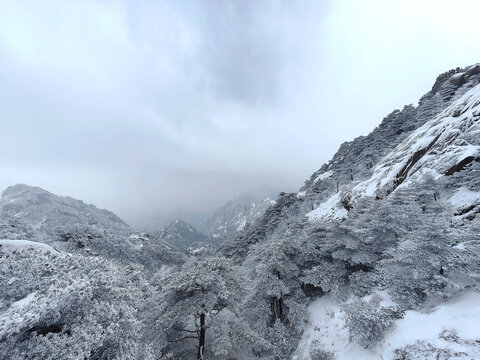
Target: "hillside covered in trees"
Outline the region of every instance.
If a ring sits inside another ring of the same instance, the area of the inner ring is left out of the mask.
[[[429,92],[419,100],[418,106],[409,105],[388,115],[370,134],[343,144],[330,162],[321,166],[296,193],[281,193],[254,223],[243,225],[236,237],[205,253],[185,251],[187,243],[176,248],[166,241],[184,234],[197,233],[185,224],[159,236],[137,232],[112,213],[70,198],[61,198],[37,188],[16,185],[3,192],[0,206],[0,359],[269,359],[273,360],[368,359],[469,359],[480,357],[480,307],[480,137],[480,64],[440,74]]]

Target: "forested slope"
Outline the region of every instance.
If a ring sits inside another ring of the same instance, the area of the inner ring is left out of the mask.
[[[0,354],[4,357],[39,359],[71,358],[76,359],[298,359],[471,359],[479,356],[480,331],[473,325],[480,320],[479,300],[480,252],[480,139],[480,65],[456,69],[439,76],[431,90],[421,98],[418,106],[409,105],[388,115],[370,134],[343,144],[330,162],[312,174],[298,193],[284,193],[253,223],[211,255],[181,254],[163,246],[152,249],[145,245],[155,241],[144,234],[108,235],[88,230],[85,236],[65,237],[65,232],[44,231],[24,221],[12,227],[4,222],[2,235],[11,239],[0,242],[1,297],[0,308]],[[54,236],[62,236],[68,246],[54,247],[61,241]],[[425,324],[424,332],[415,329]]]

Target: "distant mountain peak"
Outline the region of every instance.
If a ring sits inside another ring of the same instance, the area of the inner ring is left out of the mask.
[[[199,243],[207,242],[208,238],[207,236],[200,232],[192,226],[181,219],[178,218],[173,221],[161,232],[159,237],[160,239],[177,248],[182,250],[186,250],[193,246],[198,246]]]
[[[215,210],[214,213],[199,226],[200,231],[211,236],[221,242],[232,239],[249,224],[259,217],[263,215],[266,209],[276,202],[264,193],[261,194],[257,191],[243,194],[227,202]]]
[[[19,183],[8,187],[1,193],[1,199],[4,200],[12,200],[19,196],[21,196],[25,194],[26,193],[44,193],[54,195],[49,192],[41,188]]]
[[[0,200],[0,218],[5,219],[14,219],[21,220],[35,227],[41,227],[53,229],[57,226],[62,226],[68,224],[93,225],[98,225],[111,230],[128,230],[129,226],[124,221],[111,211],[100,209],[93,205],[87,204],[82,201],[69,197],[58,196],[50,192],[39,187],[30,186],[25,184],[17,184],[7,188],[2,192]]]

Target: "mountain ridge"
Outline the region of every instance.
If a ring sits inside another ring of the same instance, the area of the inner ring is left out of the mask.
[[[342,144],[330,161],[314,172],[297,193],[281,193],[276,203],[236,238],[221,247],[220,252],[232,260],[253,279],[264,276],[270,279],[258,287],[267,286],[271,308],[270,321],[290,324],[294,316],[284,314],[300,311],[305,300],[319,299],[309,309],[311,315],[300,346],[293,355],[296,360],[331,359],[393,359],[434,358],[438,354],[445,354],[446,359],[454,358],[454,345],[438,331],[417,338],[411,343],[397,342],[396,349],[383,341],[405,315],[419,317],[418,312],[432,311],[438,313],[455,302],[470,297],[479,287],[480,222],[477,216],[480,211],[480,152],[480,64],[440,74],[431,90],[420,99],[418,106],[409,105],[388,115],[371,133]],[[478,346],[471,349],[472,339],[480,338],[480,332],[470,332],[474,337],[461,338],[466,360],[479,352]],[[467,330],[461,322],[453,327],[443,323],[445,331],[456,334]],[[249,306],[255,307],[259,297],[253,294]],[[338,339],[342,344],[331,344],[329,339]]]
[[[342,144],[332,159],[309,177],[297,193],[284,192],[234,238],[226,241],[216,250],[194,241],[196,229],[181,220],[173,221],[163,232],[151,234],[108,231],[97,225],[72,225],[56,228],[54,233],[38,233],[40,241],[48,246],[28,241],[32,227],[17,227],[19,238],[0,241],[0,259],[7,265],[1,267],[0,288],[5,289],[0,304],[4,326],[0,326],[0,353],[4,358],[30,348],[42,355],[54,351],[59,359],[74,352],[65,345],[65,339],[82,345],[83,357],[168,358],[191,359],[199,358],[224,359],[252,360],[256,359],[329,360],[373,359],[378,360],[437,359],[473,359],[480,353],[480,295],[480,66],[476,64],[462,69],[458,68],[439,75],[430,91],[420,99],[418,106],[409,105],[388,115],[371,133]],[[9,220],[22,222],[16,208]],[[45,199],[27,196],[26,200],[41,201]],[[96,334],[85,339],[84,332]],[[175,251],[174,246],[183,247],[183,251]],[[112,327],[112,317],[119,328]]]
[[[246,193],[228,201],[219,207],[206,219],[199,225],[198,229],[202,232],[216,239],[218,243],[222,243],[233,238],[243,230],[247,225],[251,223],[257,218],[263,215],[267,208],[275,204],[274,200],[264,194],[254,193]]]
[[[181,250],[185,251],[191,248],[199,247],[200,246],[211,243],[208,236],[200,232],[195,228],[181,219],[174,219],[164,230],[155,233],[155,236],[169,244]]]
[[[100,225],[106,228],[122,231],[126,231],[130,230],[130,226],[114,213],[108,210],[100,209],[95,206],[73,198],[68,196],[59,196],[41,188],[22,184],[17,184],[8,187],[2,192],[0,200],[0,217],[14,219],[12,218],[20,219],[35,227],[47,226],[52,227],[58,225],[73,224]]]

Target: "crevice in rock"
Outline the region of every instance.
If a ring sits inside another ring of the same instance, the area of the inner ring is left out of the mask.
[[[417,151],[410,158],[405,165],[398,174],[397,174],[393,183],[393,187],[387,191],[387,195],[393,192],[400,184],[404,182],[408,175],[408,174],[415,164],[429,151],[438,140],[441,134],[438,134],[433,140],[427,147]]]
[[[448,169],[445,173],[446,176],[450,176],[457,172],[463,171],[468,165],[475,161],[480,163],[480,158],[472,156],[468,156],[462,160],[457,164]]]
[[[23,341],[27,339],[29,335],[27,334],[31,334],[34,333],[37,335],[47,336],[49,334],[57,334],[61,333],[65,334],[69,336],[71,335],[71,330],[69,329],[65,329],[65,324],[63,323],[54,323],[52,324],[40,324],[36,325],[29,329],[24,332],[22,336]]]

